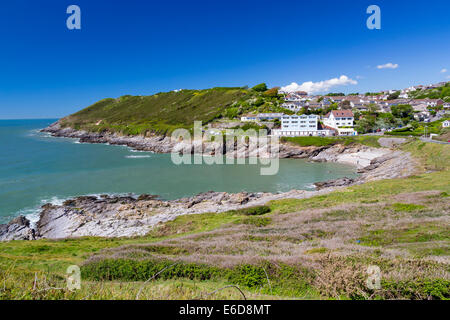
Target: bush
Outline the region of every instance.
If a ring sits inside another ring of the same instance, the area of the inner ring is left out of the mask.
[[[205,264],[183,263],[172,265],[176,262],[167,260],[143,260],[141,261],[129,259],[104,259],[89,263],[82,266],[82,277],[93,280],[115,280],[138,281],[145,281],[151,278],[161,271],[157,278],[165,279],[182,278],[202,280],[210,279],[220,274],[219,268],[213,267]]]
[[[256,91],[261,92],[267,91],[268,88],[267,87],[266,83],[263,83],[259,84],[253,87],[252,89]]]
[[[129,259],[105,259],[85,264],[82,268],[82,277],[88,279],[98,281],[111,280],[134,281],[145,281],[151,278],[158,274],[157,279],[172,279],[183,278],[193,280],[223,279],[235,284],[250,287],[260,286],[266,279],[263,267],[246,264],[240,265],[233,268],[219,268],[205,264],[187,263],[177,263],[173,261],[165,260],[145,260],[141,261]]]
[[[252,216],[257,215],[262,215],[270,212],[271,211],[270,207],[266,206],[252,206],[254,207],[250,207],[241,209],[235,211],[235,213],[240,214]]]
[[[246,264],[247,265],[242,265],[234,268],[233,272],[229,274],[228,280],[233,283],[246,286],[252,288],[250,287],[254,287],[261,286],[266,280],[265,273],[262,267],[255,266]]]
[[[407,299],[417,299],[421,300],[430,299],[450,299],[450,281],[443,279],[419,279],[414,281],[382,281],[382,288],[385,298],[398,299],[398,298]]]

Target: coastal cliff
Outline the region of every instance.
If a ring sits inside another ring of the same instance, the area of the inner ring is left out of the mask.
[[[83,196],[68,200],[61,205],[44,204],[39,220],[34,227],[25,217],[17,218],[6,225],[0,225],[0,240],[51,238],[51,239],[86,236],[123,237],[146,235],[157,223],[169,221],[181,215],[211,212],[223,212],[255,206],[263,205],[272,200],[293,198],[297,199],[306,198],[321,194],[325,194],[346,186],[374,180],[404,177],[413,173],[415,166],[414,161],[408,153],[387,148],[375,148],[359,145],[339,145],[301,147],[288,142],[280,145],[280,158],[304,158],[314,161],[329,161],[354,164],[360,174],[356,179],[346,178],[316,183],[316,191],[294,190],[282,193],[251,193],[243,192],[234,194],[223,192],[207,192],[191,197],[168,201],[163,200],[153,195],[129,196]],[[55,136],[78,138],[80,142],[117,144],[129,146],[136,149],[158,152],[169,152],[172,147],[166,138],[161,136],[147,137],[121,137],[114,134],[101,135],[60,127],[57,123],[43,130]],[[388,145],[392,143],[388,138],[380,138],[380,144]]]

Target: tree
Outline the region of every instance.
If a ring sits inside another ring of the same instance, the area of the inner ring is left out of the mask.
[[[368,133],[373,131],[375,126],[376,117],[374,116],[369,115],[365,115],[364,118],[360,119],[357,124],[356,128],[357,132],[362,133]]]
[[[397,105],[391,107],[391,114],[397,118],[413,118],[413,108],[410,106],[412,105]]]
[[[450,97],[450,87],[443,87],[441,92],[440,97],[443,98]]]
[[[350,110],[351,108],[351,106],[350,101],[346,100],[342,101],[340,104],[340,108],[344,110]]]
[[[389,95],[387,99],[389,100],[393,100],[398,98],[400,94],[400,91],[397,91]]]
[[[268,90],[264,91],[264,95],[270,97],[278,97],[278,93],[279,87],[275,87],[273,88],[272,88]]]
[[[254,91],[263,92],[268,90],[266,83],[262,83],[257,85],[252,88]]]
[[[379,111],[380,107],[375,104],[369,104],[368,109],[368,110],[371,114],[375,114]]]

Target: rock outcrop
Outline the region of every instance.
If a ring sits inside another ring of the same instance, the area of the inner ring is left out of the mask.
[[[18,216],[12,220],[7,224],[0,224],[0,241],[19,240],[35,240],[35,230],[30,227],[30,221],[23,216]]]

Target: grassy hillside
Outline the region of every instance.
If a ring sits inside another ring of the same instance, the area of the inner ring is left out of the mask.
[[[249,91],[241,88],[214,88],[206,90],[185,90],[160,93],[149,96],[123,96],[117,99],[108,98],[100,101],[82,110],[63,119],[62,123],[66,126],[70,126],[77,129],[81,128],[96,131],[108,130],[128,134],[143,134],[146,130],[164,132],[179,127],[191,127],[195,120],[208,122],[220,116],[226,108],[250,95]]]
[[[155,132],[161,134],[169,133],[178,127],[191,128],[194,121],[201,121],[205,124],[219,118],[233,118],[250,111],[260,112],[267,111],[279,111],[280,97],[270,89],[264,92],[246,88],[224,88],[218,88],[202,90],[184,90],[160,93],[148,96],[132,96],[128,95],[115,99],[110,98],[102,100],[80,111],[62,119],[62,125],[78,129],[84,129],[96,132],[103,131],[118,132],[128,135],[144,134],[148,132]]]
[[[174,220],[159,225],[146,236],[133,238],[88,238],[59,240],[13,241],[0,244],[0,299],[49,299],[56,298],[79,299],[135,299],[140,291],[139,299],[242,299],[241,293],[233,286],[216,291],[230,285],[240,286],[247,298],[260,299],[294,298],[298,299],[325,298],[373,299],[377,298],[450,299],[450,235],[449,214],[450,146],[411,141],[401,147],[415,155],[421,164],[416,175],[403,179],[376,181],[305,199],[286,199],[273,201],[257,209],[181,216]],[[64,270],[70,264],[82,265],[82,289],[74,292],[65,289]],[[382,272],[381,290],[370,290],[365,284],[368,265],[378,265]],[[144,282],[162,271],[154,280]]]
[[[418,99],[423,99],[427,98],[434,99],[442,99],[445,101],[450,102],[450,82],[447,82],[445,85],[437,88],[431,89],[413,91],[408,93],[409,98]]]

